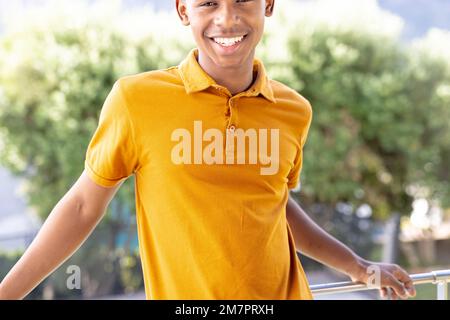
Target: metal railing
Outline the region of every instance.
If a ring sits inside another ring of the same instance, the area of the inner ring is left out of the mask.
[[[431,283],[437,285],[437,300],[448,300],[448,282],[450,282],[450,270],[441,270],[439,271],[432,271],[427,273],[415,274],[410,276],[413,281],[414,285],[418,285]],[[377,288],[371,287],[365,284],[350,282],[352,281],[342,282],[314,285],[310,286],[313,296],[317,296],[333,294],[340,293],[346,293],[360,291],[377,290]]]

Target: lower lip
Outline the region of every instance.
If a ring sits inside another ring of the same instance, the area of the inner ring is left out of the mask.
[[[244,41],[246,40],[247,36],[243,36],[245,37],[239,42],[231,46],[223,46],[219,44],[212,39],[210,39],[221,52],[221,53],[226,55],[230,55],[236,52]]]

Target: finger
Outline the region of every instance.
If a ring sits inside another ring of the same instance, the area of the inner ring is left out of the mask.
[[[387,290],[386,288],[382,288],[378,291],[380,292],[380,297],[384,300],[388,299],[387,298]]]
[[[387,300],[395,300],[393,296],[394,295],[394,291],[391,288],[387,287],[389,288],[385,288],[386,292]]]
[[[391,300],[398,300],[399,298],[395,291],[393,289],[391,292]]]
[[[411,281],[411,283],[407,283],[404,285],[410,297],[415,297],[416,295],[416,290],[414,285]]]
[[[390,288],[387,288],[388,296],[388,300],[398,300],[399,298],[397,294],[394,289]]]
[[[411,282],[408,282],[404,284],[404,286],[406,290],[410,297],[415,297],[416,295],[416,289],[413,282],[412,283],[412,279]]]
[[[402,282],[406,282],[411,281],[411,278],[410,278],[408,273],[402,268],[398,265],[394,265],[394,269],[392,272],[397,279]]]
[[[386,279],[386,286],[391,287],[398,298],[399,297],[406,298],[407,296],[407,294],[403,284],[399,281],[393,276],[387,276]]]
[[[396,266],[396,270],[392,273],[397,279],[397,280],[403,283],[405,290],[406,288],[406,293],[410,296],[415,296],[416,292],[413,281],[409,275],[405,270],[398,266]]]

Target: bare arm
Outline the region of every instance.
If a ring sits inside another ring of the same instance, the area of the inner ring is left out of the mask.
[[[295,240],[296,248],[304,254],[309,257],[333,268],[351,277],[353,281],[358,281],[366,283],[369,279],[368,266],[374,266],[378,267],[380,271],[381,281],[380,285],[382,295],[385,296],[387,292],[387,288],[391,288],[395,290],[394,295],[400,297],[405,298],[409,295],[414,297],[415,293],[412,281],[409,276],[403,269],[396,265],[370,262],[362,258],[356,254],[348,247],[326,232],[315,223],[293,199],[289,198],[286,210],[287,219]]]
[[[362,259],[355,254],[352,250],[326,232],[314,222],[294,200],[290,198],[287,207],[287,218],[295,240],[296,248],[303,254],[326,265],[330,266],[347,275],[351,275],[360,264],[362,265]]]
[[[102,218],[107,207],[120,185],[113,188],[105,188],[97,185],[84,172],[74,185],[53,209],[36,237],[24,254],[0,284],[0,299],[22,299],[27,295],[40,283],[72,255],[84,242]]]

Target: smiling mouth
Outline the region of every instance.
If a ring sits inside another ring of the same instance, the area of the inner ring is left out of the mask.
[[[216,43],[224,47],[231,47],[236,45],[242,42],[247,36],[248,35],[241,35],[243,36],[229,37],[213,37],[208,39],[210,39]]]

